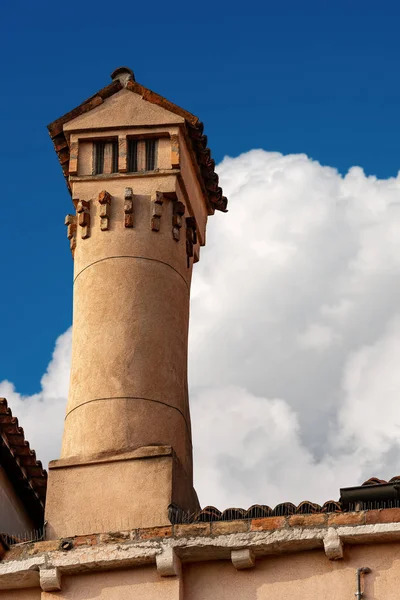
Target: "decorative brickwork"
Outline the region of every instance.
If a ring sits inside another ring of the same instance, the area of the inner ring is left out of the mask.
[[[109,222],[111,207],[111,195],[107,191],[103,190],[98,197],[98,201],[100,205],[100,230],[104,231],[109,229]]]
[[[67,214],[65,218],[65,224],[67,227],[67,238],[69,239],[70,243],[70,248],[73,256],[76,246],[76,239],[77,223],[77,219],[76,215]]]
[[[77,200],[77,208],[78,224],[81,229],[81,235],[82,239],[87,239],[90,235],[90,201],[81,200]]]
[[[187,263],[188,269],[190,266],[190,260],[194,255],[194,246],[197,242],[197,230],[196,221],[194,217],[186,217],[186,243]]]
[[[211,152],[207,145],[208,141],[203,132],[205,126],[197,117],[134,81],[129,79],[124,85],[117,79],[109,85],[103,88],[90,98],[71,111],[47,126],[66,179],[68,188],[71,192],[69,176],[76,172],[70,172],[70,157],[71,151],[66,140],[63,130],[64,125],[75,118],[103,104],[106,99],[117,93],[124,88],[141,96],[143,100],[161,107],[185,119],[185,131],[191,145],[194,158],[197,163],[197,172],[199,180],[208,202],[209,214],[213,214],[215,210],[227,211],[227,199],[223,195],[219,182],[218,176],[215,172],[215,162],[211,156]],[[176,144],[176,140],[171,140],[171,163],[179,166],[179,144]],[[120,172],[125,172],[126,159],[124,155],[125,150],[120,148],[121,153],[118,165]]]
[[[173,237],[175,241],[180,241],[180,230],[182,226],[183,216],[185,212],[185,207],[183,203],[179,201],[175,201],[173,204],[172,230]]]
[[[151,205],[152,206],[151,211],[151,230],[158,232],[160,229],[160,222],[162,214],[164,196],[161,192],[156,192],[155,196],[152,198]]]
[[[130,228],[134,227],[134,218],[133,195],[133,191],[131,187],[126,187],[124,194],[124,211],[125,215],[124,220],[125,227]]]

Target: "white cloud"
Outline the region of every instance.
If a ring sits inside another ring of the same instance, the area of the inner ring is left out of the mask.
[[[298,335],[298,342],[304,349],[314,349],[318,351],[322,351],[326,349],[341,338],[331,327],[317,323],[313,323],[306,328],[303,332]]]
[[[284,156],[256,149],[236,158],[226,158],[218,168],[223,187],[229,199],[229,214],[217,214],[209,220],[206,245],[194,270],[191,316],[189,373],[195,455],[195,477],[201,503],[226,507],[307,499],[319,502],[338,497],[340,486],[355,485],[372,475],[389,478],[397,473],[400,456],[400,370],[397,363],[400,352],[400,257],[400,177],[384,180],[366,176],[359,167],[353,167],[345,177],[303,155]],[[1,382],[0,389],[25,429],[28,438],[44,461],[58,456],[68,378],[70,335],[69,331],[58,339],[52,362],[42,380],[42,392],[29,398],[22,398],[9,382]]]
[[[0,381],[0,396],[7,398],[8,404],[14,415],[18,418],[20,426],[24,428],[25,435],[31,446],[37,452],[37,458],[47,465],[48,461],[59,457],[63,427],[66,399],[68,391],[71,348],[71,329],[68,329],[64,334],[60,335],[56,341],[54,352],[46,372],[41,379],[41,391],[37,394],[30,396],[23,396],[16,391],[14,385],[8,381]]]

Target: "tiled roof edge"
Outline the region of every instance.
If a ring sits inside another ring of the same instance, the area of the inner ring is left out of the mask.
[[[372,477],[370,478],[362,484],[362,486],[379,485],[384,485],[392,483],[399,482],[400,484],[400,476],[395,476],[388,480],[380,479],[376,477]]]
[[[47,472],[43,468],[42,463],[36,458],[36,454],[34,450],[30,448],[30,444],[25,438],[24,430],[19,425],[18,419],[12,415],[12,412],[5,398],[0,398],[0,436],[4,444],[12,457],[16,467],[33,491],[43,510],[45,501],[47,485]]]
[[[43,553],[56,551],[59,557],[60,549],[65,554],[76,549],[112,544],[122,546],[154,540],[166,543],[169,539],[206,538],[236,534],[256,535],[263,532],[285,531],[290,532],[294,530],[305,529],[317,531],[326,530],[333,528],[340,532],[344,527],[349,538],[349,529],[361,530],[361,535],[365,535],[366,543],[371,543],[371,536],[374,532],[365,528],[382,524],[388,529],[388,524],[396,524],[393,528],[400,537],[400,508],[374,510],[357,512],[302,515],[293,515],[285,517],[270,517],[254,519],[238,520],[227,522],[191,523],[126,530],[110,533],[96,533],[48,541],[43,541],[19,544],[10,547],[5,560],[20,560]],[[382,532],[378,530],[379,541],[382,542]],[[319,534],[318,541],[323,538]],[[208,543],[205,548],[209,551]]]
[[[198,164],[200,177],[202,181],[204,191],[208,199],[211,214],[216,210],[227,212],[227,199],[223,194],[222,189],[219,185],[219,179],[215,169],[215,162],[211,156],[211,151],[207,145],[207,137],[203,133],[204,125],[197,117],[133,80],[129,80],[126,85],[126,89],[138,94],[144,99],[184,118],[191,143]],[[48,125],[49,134],[52,140],[67,183],[68,189],[72,193],[68,179],[69,175],[69,156],[70,150],[63,129],[63,125],[73,119],[101,105],[106,99],[119,91],[124,87],[118,79],[86,100],[74,109]]]
[[[273,509],[267,505],[254,504],[248,509],[236,508],[232,507],[221,511],[213,506],[208,506],[195,513],[188,513],[173,505],[169,506],[169,517],[172,524],[185,523],[216,522],[224,521],[256,519],[260,518],[299,515],[326,514],[329,513],[342,512],[342,507],[340,502],[330,500],[321,505],[307,501],[303,501],[297,506],[289,502],[276,505]]]

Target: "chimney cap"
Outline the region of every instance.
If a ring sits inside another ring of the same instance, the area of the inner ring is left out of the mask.
[[[111,79],[114,81],[118,80],[124,85],[130,80],[135,81],[135,77],[133,72],[129,67],[121,66],[114,70],[111,74]]]

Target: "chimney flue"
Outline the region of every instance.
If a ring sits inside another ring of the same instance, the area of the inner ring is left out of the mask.
[[[61,458],[50,463],[46,514],[48,538],[60,538],[121,529],[168,525],[171,504],[188,513],[199,508],[193,485],[192,445],[187,376],[187,356],[190,291],[193,262],[198,261],[200,246],[204,244],[207,218],[214,210],[210,198],[217,206],[222,190],[216,187],[212,161],[204,162],[208,149],[198,146],[206,142],[198,119],[157,95],[133,85],[134,75],[130,69],[121,66],[112,73],[113,81],[120,80],[124,87],[108,86],[88,101],[48,127],[57,147],[62,149],[62,162],[76,211],[65,219],[74,263],[73,324],[70,388],[65,418]]]
[[[130,68],[122,66],[116,69],[111,73],[111,77],[112,81],[117,81],[118,79],[121,83],[121,84],[125,86],[128,81],[135,81],[135,78],[134,73]]]

